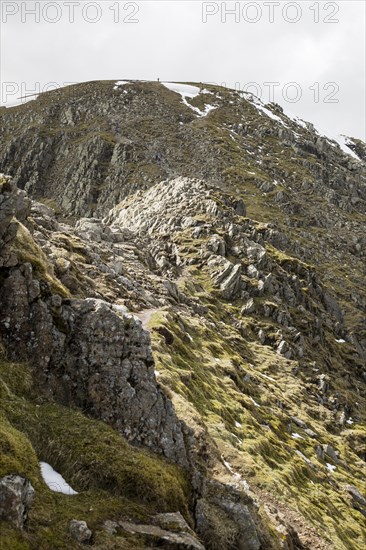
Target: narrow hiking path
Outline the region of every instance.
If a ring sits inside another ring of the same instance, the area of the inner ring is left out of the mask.
[[[139,312],[134,313],[135,317],[136,316],[141,320],[143,328],[146,330],[149,330],[148,327],[150,321],[153,315],[158,312],[163,310],[160,308],[151,308],[153,309],[149,309],[143,310]]]

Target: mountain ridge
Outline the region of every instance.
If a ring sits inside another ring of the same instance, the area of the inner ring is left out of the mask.
[[[363,548],[365,507],[362,491],[365,466],[366,353],[365,238],[366,165],[325,138],[287,118],[278,106],[264,106],[233,91],[189,83],[177,92],[158,83],[119,83],[110,81],[77,85],[70,100],[58,90],[1,116],[0,169],[12,177],[2,177],[0,208],[1,305],[0,336],[8,358],[2,360],[1,387],[9,386],[9,372],[26,368],[11,362],[28,363],[37,392],[25,390],[26,408],[16,414],[5,398],[0,400],[1,413],[12,428],[27,437],[35,456],[56,466],[88,502],[86,473],[91,466],[76,447],[77,437],[63,435],[65,428],[52,423],[52,408],[66,407],[70,425],[101,420],[119,436],[140,450],[141,445],[179,465],[188,477],[189,490],[180,476],[176,503],[152,489],[164,512],[181,513],[206,549],[312,548]],[[153,530],[152,510],[133,511],[135,505],[147,507],[140,493],[131,491],[133,503],[113,514],[105,504],[93,518],[84,507],[77,514],[92,527],[95,547],[151,548],[164,536]],[[30,509],[23,542],[31,548],[47,543],[38,518],[46,514],[39,503]],[[44,449],[33,419],[27,427],[26,416],[40,402],[45,420],[60,439]],[[78,548],[79,543],[67,533],[68,514],[63,513],[59,526],[52,521],[52,505],[48,521],[56,544]],[[47,496],[35,464],[29,474],[21,461],[16,470],[37,485],[36,491]],[[72,457],[79,475],[60,459],[60,451]],[[109,490],[91,471],[92,486]],[[18,387],[9,387],[12,402],[19,403]],[[167,548],[176,548],[178,543],[171,532]],[[72,419],[78,408],[86,417]],[[138,471],[133,471],[133,484],[138,485]],[[0,475],[15,473],[7,466]],[[109,531],[105,522],[118,522]],[[14,464],[10,450],[7,463]]]

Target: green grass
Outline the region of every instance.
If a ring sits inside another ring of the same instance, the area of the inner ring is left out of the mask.
[[[357,485],[361,493],[365,468],[359,457],[366,432],[359,424],[349,431],[348,437],[333,429],[335,421],[330,411],[310,399],[304,381],[293,376],[291,371],[297,363],[278,356],[271,347],[259,345],[255,333],[259,326],[265,326],[268,333],[277,329],[271,320],[251,317],[244,338],[240,338],[232,325],[233,316],[239,316],[240,304],[226,305],[216,299],[206,270],[189,267],[185,278],[180,280],[179,289],[189,295],[199,296],[201,304],[209,309],[204,321],[187,316],[182,311],[178,314],[167,311],[158,312],[151,318],[150,325],[154,354],[160,375],[158,379],[185,416],[191,414],[191,407],[202,418],[220,452],[249,483],[268,491],[292,509],[302,514],[306,521],[339,550],[351,548],[361,550],[366,532],[361,514],[353,508],[343,489],[347,484]],[[333,474],[328,471],[324,462],[317,459],[316,450],[317,443],[328,443],[341,452],[342,461]],[[283,253],[269,250],[281,270],[301,273],[307,269],[304,263]],[[290,415],[300,416],[318,436],[317,440],[310,438],[295,424],[289,429]],[[315,351],[315,356],[324,356],[328,353],[341,372],[343,347]],[[173,343],[167,345],[158,330],[159,326],[165,327],[173,336]],[[314,470],[296,453],[297,449],[315,465]],[[346,391],[342,377],[333,391]],[[303,439],[293,439],[291,432],[299,432]],[[349,403],[356,399],[349,387]],[[334,336],[325,334],[330,346]],[[251,379],[243,381],[248,373]]]
[[[91,420],[78,411],[65,408],[39,396],[33,386],[31,369],[23,365],[11,363],[2,356],[0,363],[0,477],[15,472],[28,478],[37,492],[31,509],[26,529],[22,534],[3,521],[1,527],[3,548],[38,548],[44,550],[52,548],[79,548],[78,544],[71,540],[67,530],[70,519],[84,519],[95,533],[96,545],[106,549],[114,547],[102,529],[103,521],[127,518],[143,520],[153,513],[179,511],[190,521],[189,505],[190,492],[185,473],[164,459],[144,450],[129,445],[124,438],[101,421]],[[39,461],[49,462],[80,494],[71,496],[52,492],[44,483],[40,474]],[[136,536],[126,540],[119,538],[121,548],[140,548],[141,542]]]

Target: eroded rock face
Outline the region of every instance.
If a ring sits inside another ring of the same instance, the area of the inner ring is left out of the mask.
[[[184,466],[188,465],[183,432],[185,428],[178,420],[171,403],[157,386],[149,334],[142,327],[140,320],[125,312],[123,308],[95,299],[63,301],[57,294],[45,299],[31,295],[31,288],[38,289],[30,264],[26,264],[12,269],[0,291],[2,306],[0,318],[2,336],[19,359],[32,358],[36,362],[39,381],[46,391],[63,403],[77,406],[112,425],[125,436],[128,440],[145,445]]]
[[[126,314],[123,308],[109,304],[101,300],[87,299],[85,300],[73,300],[63,306],[60,318],[66,327],[61,348],[56,346],[47,367],[42,376],[46,387],[63,402],[76,405],[112,425],[130,441],[144,445],[157,452],[161,452],[168,458],[186,467],[188,463],[182,424],[178,421],[171,403],[159,389],[156,382],[149,333],[143,329],[141,321],[132,315]]]
[[[29,262],[24,262],[16,246],[19,231],[25,234],[30,244],[36,246],[35,234],[39,242],[60,229],[47,208],[33,207],[33,234],[18,221],[17,232],[4,231],[10,237],[2,251],[13,250],[15,256],[11,266],[4,267],[0,296],[2,307],[0,313],[0,335],[15,358],[32,361],[41,389],[65,405],[76,406],[111,425],[130,441],[143,445],[175,462],[188,470],[194,493],[204,499],[204,469],[199,454],[200,446],[205,446],[204,431],[200,431],[201,442],[195,437],[194,430],[178,418],[171,401],[162,391],[156,381],[149,333],[143,327],[141,321],[124,306],[93,298],[79,299],[67,298],[55,293],[45,277],[54,277],[52,262],[43,264],[41,271]],[[180,548],[203,548],[191,532],[169,533],[167,529],[160,525],[149,529],[165,544]],[[12,202],[12,207],[3,211],[0,204],[0,220],[17,219],[17,211],[24,212],[23,200],[28,201],[21,192],[19,201]],[[162,288],[168,299],[176,303],[185,298],[174,283],[163,279]],[[89,541],[89,531],[86,526],[74,522],[70,528],[74,537],[81,542]],[[109,232],[104,230],[97,233],[96,240],[106,235],[109,240]],[[11,187],[9,199],[11,204],[11,194],[19,198],[18,191]],[[22,222],[28,224],[29,208],[26,215],[22,215]],[[80,228],[89,232],[90,226],[86,221]],[[232,515],[230,511],[222,509],[222,513]],[[35,253],[40,255],[40,248],[35,248]],[[184,187],[189,183],[183,179]],[[98,221],[90,227],[98,226]],[[209,208],[215,210],[210,202]]]
[[[27,197],[25,192],[16,188],[10,177],[0,174],[0,245],[0,249],[5,245],[6,241],[14,237],[14,224],[11,223],[15,212],[18,220],[22,222],[26,219],[30,212],[31,202]],[[2,265],[4,265],[4,260],[2,257]]]
[[[25,522],[26,522],[29,510],[32,504],[35,492],[29,480],[17,474],[11,474],[0,479],[0,519],[5,520],[10,522],[19,529],[23,529]]]
[[[14,247],[14,265],[6,268],[0,291],[1,310],[0,315],[0,334],[18,359],[29,359],[36,364],[40,382],[58,401],[78,406],[111,424],[129,440],[144,445],[187,468],[188,462],[183,433],[183,425],[177,418],[170,400],[161,391],[156,384],[149,334],[142,328],[141,321],[126,312],[126,308],[95,299],[75,300],[63,300],[61,296],[53,293],[28,262],[22,263]],[[0,208],[0,227],[10,245],[17,235],[8,229],[12,219],[25,222],[30,211],[29,202],[24,193],[7,183],[2,190]],[[48,215],[38,209],[37,216]]]
[[[25,188],[34,197],[48,196],[70,215],[89,216],[104,214],[127,195],[163,180],[184,173],[191,177],[199,177],[223,188],[232,181],[241,180],[243,168],[256,175],[254,182],[263,193],[274,191],[279,182],[286,182],[286,190],[278,190],[276,199],[285,212],[296,209],[297,191],[300,184],[343,210],[364,209],[365,187],[359,185],[362,166],[360,160],[365,159],[365,145],[359,140],[348,140],[348,156],[333,142],[318,133],[311,124],[299,124],[271,105],[276,120],[264,115],[247,96],[228,89],[211,87],[208,95],[201,94],[205,102],[215,103],[215,110],[195,125],[198,115],[173,92],[154,82],[133,82],[119,88],[111,82],[90,82],[47,93],[18,109],[4,109],[1,114],[5,137],[0,150],[0,169],[12,174],[21,188]],[[264,147],[262,170],[256,164],[259,147]],[[245,206],[238,200],[235,208],[239,215],[245,215]],[[284,162],[276,162],[280,151],[285,151]],[[272,136],[270,143],[266,143],[266,136]],[[42,131],[34,133],[35,126]],[[264,170],[271,178],[264,177]]]

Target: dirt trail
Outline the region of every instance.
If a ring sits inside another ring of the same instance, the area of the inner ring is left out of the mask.
[[[271,494],[253,485],[251,489],[261,504],[269,514],[273,514],[279,519],[281,518],[283,523],[291,525],[295,530],[305,550],[332,550],[333,547],[324,539],[317,532],[306,520],[303,515],[278,500]]]
[[[160,311],[162,309],[158,308],[151,308],[153,309],[149,309],[143,310],[139,312],[133,313],[141,320],[142,324],[142,325],[145,330],[149,330],[148,327],[149,321],[150,323],[151,318],[155,313]]]

